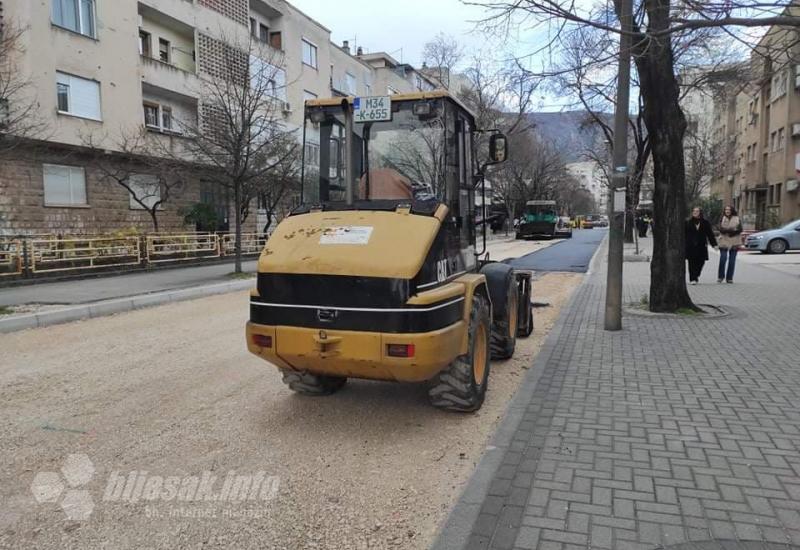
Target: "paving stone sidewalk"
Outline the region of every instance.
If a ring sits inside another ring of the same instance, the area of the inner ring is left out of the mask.
[[[757,266],[739,264],[734,285],[716,284],[716,257],[706,265],[700,285],[689,287],[695,302],[724,306],[732,315],[714,320],[684,316],[661,318],[626,315],[622,332],[610,333],[602,329],[605,276],[605,250],[601,250],[599,267],[574,294],[519,391],[473,477],[434,543],[434,549],[573,549],[738,548],[789,548],[800,544],[800,283],[797,278]],[[649,262],[625,263],[626,301],[638,302],[649,286]]]

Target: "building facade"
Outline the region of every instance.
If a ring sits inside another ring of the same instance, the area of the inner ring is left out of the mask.
[[[597,213],[606,214],[607,208],[609,188],[605,181],[605,177],[602,168],[594,161],[580,161],[567,164],[566,169],[572,176],[576,178],[581,186],[590,193],[594,200]]]
[[[714,107],[714,126],[715,146],[721,152],[713,172],[712,193],[739,210],[747,230],[758,230],[778,226],[800,218],[800,85],[800,47],[797,30],[772,26],[755,48],[750,61],[750,78],[735,85],[728,86],[716,99]],[[793,6],[786,9],[800,16],[800,8]]]
[[[383,54],[359,55],[330,41],[330,30],[284,0],[117,0],[111,3],[94,0],[43,0],[35,2],[2,2],[5,27],[22,29],[14,59],[15,68],[27,81],[23,101],[35,106],[42,130],[6,154],[0,166],[0,235],[63,234],[97,234],[129,229],[153,231],[150,214],[131,195],[136,192],[118,184],[90,160],[102,151],[107,162],[126,164],[149,200],[164,199],[165,188],[149,180],[145,161],[139,170],[125,147],[132,136],[143,132],[168,148],[182,147],[182,127],[197,126],[202,116],[201,82],[204,76],[223,73],[233,47],[244,68],[258,61],[274,67],[274,99],[279,102],[283,125],[301,137],[304,100],[336,95],[378,95],[434,88],[433,80]],[[211,178],[197,176],[174,187],[159,209],[159,231],[195,230],[184,223],[184,211],[196,204],[210,204],[219,214],[220,230],[230,229],[231,205],[226,191]],[[255,204],[245,230],[257,231],[264,221]],[[319,147],[311,141],[306,148],[306,161],[313,162]]]

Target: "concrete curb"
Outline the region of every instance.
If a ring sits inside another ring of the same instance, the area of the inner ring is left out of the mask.
[[[465,548],[489,491],[490,485],[496,474],[523,418],[540,377],[555,350],[558,339],[581,288],[589,282],[591,271],[601,251],[605,249],[607,237],[598,247],[589,263],[589,270],[564,306],[555,324],[551,330],[521,384],[512,398],[486,449],[463,491],[440,528],[430,550],[461,550]]]
[[[5,319],[0,318],[0,333],[7,333],[32,328],[38,328],[90,318],[95,318],[173,302],[178,302],[192,299],[254,288],[255,279],[247,279],[192,287],[181,289],[132,296],[76,305],[57,310],[25,315],[16,316]]]

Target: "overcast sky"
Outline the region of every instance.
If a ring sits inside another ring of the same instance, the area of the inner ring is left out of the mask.
[[[340,45],[343,40],[349,40],[354,52],[354,45],[361,45],[366,52],[385,51],[390,53],[397,59],[415,65],[420,65],[423,45],[441,31],[453,36],[471,50],[479,50],[485,42],[485,37],[475,30],[474,21],[480,19],[485,12],[480,8],[464,5],[458,0],[298,0],[290,0],[291,3],[331,30],[333,41]]]
[[[515,57],[524,56],[537,49],[547,38],[538,32],[529,32],[527,41],[518,35],[507,41],[484,33],[475,23],[488,15],[483,8],[465,5],[459,0],[321,0],[289,0],[292,4],[331,30],[331,39],[340,46],[343,40],[349,40],[352,52],[358,46],[362,46],[366,52],[385,51],[397,59],[416,66],[421,66],[423,45],[441,32],[455,38],[464,48],[464,58],[461,65],[468,65],[470,60],[477,55],[485,62],[507,60]],[[564,99],[555,98],[542,89],[542,95],[535,100],[537,110],[561,110]]]

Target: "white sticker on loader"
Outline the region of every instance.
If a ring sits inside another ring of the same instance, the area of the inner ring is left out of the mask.
[[[319,244],[339,244],[362,245],[368,244],[373,228],[372,226],[339,226],[333,227],[325,228],[321,234]]]

